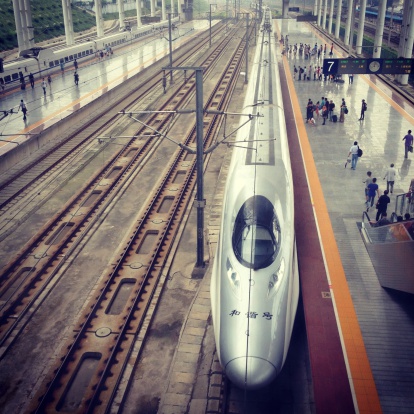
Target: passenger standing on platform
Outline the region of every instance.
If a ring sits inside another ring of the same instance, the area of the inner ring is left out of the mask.
[[[21,110],[23,114],[23,120],[26,120],[27,109],[26,105],[23,100],[21,100],[19,106],[19,107]]]
[[[302,75],[304,71],[303,68],[302,69],[300,65],[299,67],[299,75],[298,80],[300,81],[302,79]]]
[[[347,107],[344,98],[342,98],[342,101],[340,109],[340,117],[339,122],[344,122],[344,117],[347,110]]]
[[[323,124],[321,125],[325,125],[326,121],[326,120],[328,117],[328,110],[326,106],[327,105],[323,105],[322,110]]]
[[[311,80],[312,72],[312,65],[309,65],[308,72],[307,80],[309,80],[307,81]]]
[[[46,91],[47,85],[45,79],[43,78],[41,85],[41,86],[43,90],[44,95],[46,95]]]
[[[362,182],[365,183],[365,196],[366,200],[365,202],[368,208],[368,201],[369,197],[368,193],[369,193],[368,189],[368,185],[372,183],[372,177],[371,179],[372,172],[370,171],[367,172],[367,177],[365,181]]]
[[[367,105],[364,99],[362,99],[361,112],[361,114],[359,120],[364,120],[364,114],[367,109]]]
[[[78,67],[78,64],[76,59],[75,59],[73,64],[74,64],[75,71],[77,71]]]
[[[371,183],[368,186],[368,196],[367,207],[366,211],[368,212],[370,207],[372,207],[374,203],[376,194],[377,194],[379,198],[379,191],[378,186],[376,183],[377,179],[375,178],[373,178]]]
[[[413,140],[413,135],[411,135],[412,130],[408,130],[408,134],[404,136],[403,141],[405,140],[405,158],[408,158],[408,152],[412,152]]]
[[[79,81],[79,76],[77,72],[75,72],[74,77],[75,86],[76,85],[78,85]]]
[[[332,118],[335,106],[335,105],[331,99],[328,106],[329,115],[329,119],[330,121],[334,120]]]
[[[48,77],[47,81],[48,80],[49,87],[51,85],[52,81],[51,75],[49,73]]]
[[[332,56],[333,54],[333,50],[334,46],[333,42],[332,42],[329,55]]]
[[[349,84],[353,84],[353,79],[354,75],[352,74],[347,75],[349,76]]]
[[[64,62],[60,62],[60,66],[62,74],[64,73]]]
[[[378,221],[380,217],[386,216],[387,211],[387,207],[391,200],[390,199],[388,195],[389,191],[385,190],[383,195],[380,196],[377,202],[377,208],[376,221]]]
[[[387,170],[384,177],[387,181],[387,190],[391,192],[391,194],[393,193],[393,189],[395,180],[396,170],[394,167],[394,166],[393,162]]]
[[[32,89],[34,88],[35,80],[34,81],[34,76],[31,72],[29,75],[29,79]]]
[[[326,55],[326,46],[327,46],[325,43],[324,48],[324,55]]]
[[[294,64],[294,80],[296,80],[296,75],[297,77],[298,70]]]
[[[355,143],[351,147],[349,151],[348,158],[352,156],[351,165],[351,169],[355,171],[356,167],[358,159],[358,148],[359,150],[358,142],[356,141],[353,142]]]
[[[307,107],[306,109],[307,113],[306,117],[307,123],[309,123],[313,117],[313,103],[311,99],[309,97]]]

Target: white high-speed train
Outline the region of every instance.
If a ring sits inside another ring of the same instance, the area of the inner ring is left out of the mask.
[[[271,20],[270,11],[266,9],[262,22],[260,38],[256,50],[246,97],[244,113],[256,116],[238,131],[228,175],[224,197],[221,230],[212,274],[211,289],[212,314],[217,352],[226,376],[236,385],[244,389],[258,389],[270,383],[280,372],[286,359],[298,303],[299,284],[294,227],[294,207],[292,175],[276,54],[275,38],[271,33]]]
[[[120,45],[130,43],[144,36],[157,33],[164,29],[168,30],[168,21],[162,21],[143,26],[139,28],[135,27],[130,31],[125,31],[96,38],[69,46],[64,47],[44,48],[37,47],[29,50],[23,53],[23,57],[9,62],[4,62],[4,72],[0,74],[0,83],[4,85],[16,82],[20,83],[22,76],[27,84],[29,81],[28,77],[31,72],[34,75],[42,72],[48,74],[49,72],[59,70],[61,63],[68,64],[76,59],[79,60],[87,59],[95,56],[98,51],[106,51],[108,47],[113,48]],[[179,20],[179,16],[171,20],[175,25]]]

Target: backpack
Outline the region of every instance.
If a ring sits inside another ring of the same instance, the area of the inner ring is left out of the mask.
[[[360,157],[364,154],[363,153],[362,149],[358,147],[358,157]]]
[[[364,106],[363,107],[365,112],[367,109],[367,104],[368,103],[364,102]]]
[[[347,114],[348,114],[348,110],[346,106],[344,108],[344,113]]]
[[[304,69],[302,68],[300,68],[300,73],[303,74],[304,73]]]

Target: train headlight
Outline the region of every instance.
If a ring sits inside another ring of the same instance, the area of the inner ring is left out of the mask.
[[[268,296],[275,294],[278,290],[280,288],[285,271],[285,263],[284,258],[282,258],[278,269],[275,273],[272,274],[269,280],[268,287]]]
[[[236,295],[238,295],[240,290],[240,277],[238,273],[234,270],[229,260],[227,258],[226,268],[227,276],[231,287],[233,291]]]

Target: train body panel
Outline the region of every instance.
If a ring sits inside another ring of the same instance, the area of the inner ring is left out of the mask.
[[[19,82],[23,76],[28,83],[28,75],[31,73],[35,75],[43,72],[48,73],[51,71],[59,70],[61,63],[66,64],[70,63],[76,59],[81,60],[94,57],[96,52],[103,50],[104,52],[108,47],[112,48],[135,41],[144,36],[155,34],[161,30],[168,29],[168,22],[161,21],[128,31],[121,32],[106,35],[100,38],[95,38],[69,46],[60,46],[48,48],[36,48],[34,53],[36,57],[23,57],[16,60],[4,63],[4,72],[0,74],[0,81],[6,85],[15,82]],[[176,24],[179,22],[179,18],[172,19],[172,23]]]
[[[298,302],[299,288],[294,230],[293,185],[280,86],[280,81],[275,54],[275,40],[271,33],[264,29],[256,51],[245,103],[245,112],[258,116],[239,130],[230,166],[223,203],[223,212],[221,228],[213,270],[211,286],[212,311],[216,345],[220,361],[229,379],[240,388],[255,389],[267,385],[279,374],[286,358]],[[266,12],[263,27],[271,28],[270,15]]]

